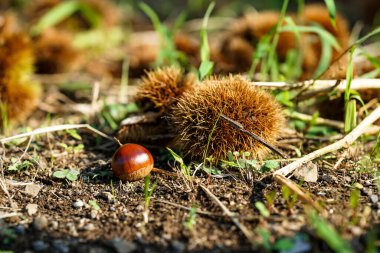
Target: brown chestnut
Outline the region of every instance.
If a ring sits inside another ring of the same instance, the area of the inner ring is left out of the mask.
[[[114,154],[112,158],[111,166],[114,173],[117,177],[124,181],[134,181],[142,179],[150,173],[154,166],[154,161],[152,156],[150,152],[144,147],[140,145],[136,144],[129,143],[121,146]]]

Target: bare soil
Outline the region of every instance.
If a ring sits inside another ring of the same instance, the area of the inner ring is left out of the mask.
[[[18,252],[229,252],[263,252],[262,239],[258,230],[263,229],[269,231],[269,239],[271,243],[280,238],[301,238],[306,250],[293,252],[332,252],[323,240],[319,239],[310,225],[309,216],[312,208],[299,201],[286,200],[282,194],[281,186],[272,180],[270,173],[262,174],[252,171],[223,171],[224,177],[209,177],[198,172],[194,181],[194,187],[190,187],[180,178],[173,178],[158,174],[152,174],[152,181],[158,181],[149,206],[149,219],[146,224],[143,219],[144,205],[144,181],[122,183],[114,176],[110,167],[110,158],[117,147],[109,143],[97,143],[92,135],[82,134],[85,150],[75,153],[66,151],[57,143],[64,143],[74,146],[82,142],[74,140],[65,133],[38,137],[30,146],[27,152],[17,146],[3,147],[4,169],[11,165],[11,157],[18,157],[22,156],[26,159],[38,155],[38,162],[31,167],[17,172],[4,171],[9,197],[5,194],[0,196],[0,206],[4,207],[13,205],[14,209],[0,210],[4,213],[16,212],[17,216],[0,220],[0,249]],[[319,178],[317,183],[297,182],[318,200],[328,212],[327,218],[350,243],[357,252],[365,252],[369,238],[366,234],[373,229],[378,233],[380,212],[378,198],[379,194],[371,173],[363,172],[355,159],[344,159],[336,169],[331,169],[342,154],[338,153],[317,162]],[[202,183],[208,187],[230,210],[236,214],[241,223],[257,235],[257,241],[252,245],[234,224],[198,185]],[[80,170],[79,180],[73,182],[52,178],[52,171],[67,168]],[[167,170],[174,170],[167,165],[173,164],[165,150],[153,150],[158,165]],[[358,206],[354,210],[350,205],[350,197],[354,182],[361,186]],[[266,218],[262,216],[255,206],[256,201],[265,202],[272,215]],[[190,210],[196,204],[197,214],[192,229],[186,228],[185,224],[189,217]],[[40,185],[41,189],[35,197],[30,196],[25,187],[30,183]],[[28,215],[28,204],[37,204],[37,212]],[[101,208],[97,211],[88,203],[94,199]],[[365,148],[358,146],[351,149],[361,153]],[[268,195],[275,196],[273,204],[268,202]]]

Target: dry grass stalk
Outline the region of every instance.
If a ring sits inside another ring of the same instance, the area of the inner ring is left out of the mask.
[[[274,172],[273,175],[274,177],[279,176],[286,176],[293,172],[296,169],[311,161],[328,153],[336,151],[342,148],[347,148],[369,128],[374,122],[380,118],[380,106],[379,106],[368,116],[353,130],[342,139],[332,144],[315,151],[280,169]]]
[[[205,193],[218,205],[220,206],[220,207],[226,215],[230,217],[234,224],[241,230],[244,235],[249,241],[252,245],[253,247],[256,240],[256,239],[255,235],[242,224],[236,216],[236,215],[229,210],[205,185],[200,184],[200,186]]]
[[[21,138],[29,137],[46,133],[59,131],[73,129],[78,129],[83,128],[91,132],[109,140],[113,142],[115,142],[115,140],[109,136],[105,134],[94,128],[88,124],[67,124],[65,125],[59,125],[36,129],[30,132],[13,136],[1,139],[0,140],[0,144],[4,144]]]

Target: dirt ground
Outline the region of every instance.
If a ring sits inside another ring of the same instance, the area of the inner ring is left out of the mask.
[[[83,134],[84,150],[75,153],[66,151],[56,143],[66,143],[74,146],[80,143],[65,133],[38,137],[24,154],[24,147],[10,146],[3,148],[3,165],[6,169],[11,163],[11,157],[23,156],[27,159],[38,154],[39,158],[31,167],[16,172],[4,171],[9,197],[5,194],[0,196],[0,205],[4,207],[13,205],[14,209],[0,210],[3,214],[13,212],[15,216],[1,220],[2,225],[0,245],[0,249],[16,252],[228,252],[264,252],[263,239],[260,235],[260,230],[268,231],[268,239],[271,243],[280,238],[291,238],[300,251],[281,251],[285,252],[333,252],[324,241],[318,238],[310,225],[310,213],[312,208],[298,200],[284,199],[280,185],[272,180],[270,173],[263,174],[253,171],[226,171],[223,177],[210,177],[198,173],[193,182],[193,187],[189,187],[182,179],[169,177],[159,174],[152,174],[152,181],[157,181],[157,186],[153,193],[149,208],[149,219],[146,224],[143,217],[144,207],[144,181],[122,183],[114,176],[110,167],[110,157],[117,146],[106,142],[96,143],[93,135]],[[378,189],[370,173],[359,170],[358,161],[344,158],[336,170],[331,168],[343,153],[339,152],[325,159],[317,161],[319,180],[315,183],[299,182],[315,199],[320,201],[328,212],[327,218],[351,244],[357,252],[363,252],[367,249],[369,237],[367,233],[372,230],[378,233],[380,216],[378,196]],[[204,185],[228,207],[248,229],[254,232],[258,239],[252,245],[243,234],[199,186]],[[72,168],[80,171],[79,179],[73,182],[52,178],[52,170]],[[173,160],[166,164],[165,157],[171,157],[162,150],[154,150],[156,163],[168,170],[173,170]],[[353,183],[361,186],[359,203],[354,210],[350,205],[350,197]],[[254,207],[257,201],[265,202],[271,214],[267,219]],[[189,219],[190,211],[193,205],[197,205],[195,222],[191,228],[186,228],[185,224]],[[359,144],[350,151],[362,152],[366,148]],[[39,186],[37,192],[27,188],[30,184]],[[99,210],[88,203],[94,199],[98,205]],[[272,204],[266,199],[269,195],[273,196]],[[317,142],[310,141],[309,147]],[[32,209],[29,204],[37,204]]]

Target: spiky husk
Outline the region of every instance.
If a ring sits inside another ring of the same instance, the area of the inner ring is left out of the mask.
[[[0,15],[0,38],[0,102],[2,109],[0,117],[0,123],[2,124],[4,120],[3,117],[7,117],[7,121],[12,122],[18,122],[23,120],[33,111],[37,104],[40,96],[41,90],[40,85],[32,80],[31,77],[33,70],[34,55],[29,37],[24,32],[20,31],[13,15],[8,13]]]
[[[66,32],[51,29],[43,32],[36,40],[34,44],[35,51],[36,55],[36,67],[38,73],[45,73],[49,74],[66,72],[74,69],[79,66],[80,52],[72,46],[72,35]]]
[[[168,107],[172,105],[176,100],[183,92],[192,87],[195,82],[195,77],[190,74],[184,74],[179,68],[171,67],[165,67],[149,72],[148,72],[146,76],[142,78],[142,84],[136,96],[136,100],[142,103],[147,103],[153,106],[153,108],[162,112],[166,111]]]
[[[10,13],[6,13],[2,15],[0,13],[0,78],[5,79],[24,79],[28,77],[33,71],[34,56],[29,37],[24,33],[20,31],[18,27],[14,16]]]
[[[177,135],[175,143],[186,154],[194,158],[203,158],[205,152],[207,149],[207,156],[212,155],[216,160],[226,158],[228,151],[250,151],[252,157],[258,159],[263,159],[267,155],[269,150],[255,140],[238,130],[234,128],[224,120],[219,118],[221,113],[234,120],[242,124],[245,129],[256,134],[272,145],[275,145],[285,121],[280,106],[270,94],[249,84],[249,82],[240,76],[230,76],[220,79],[213,79],[207,80],[190,90],[184,93],[170,111],[169,121]],[[207,139],[210,138],[209,145]]]
[[[1,116],[7,116],[9,122],[21,122],[27,118],[34,110],[38,104],[41,93],[41,88],[39,84],[30,80],[28,80],[21,83],[10,81],[4,83],[0,82],[1,89],[0,96],[0,103],[5,103],[7,111],[7,115],[0,115],[0,122],[3,121]]]

